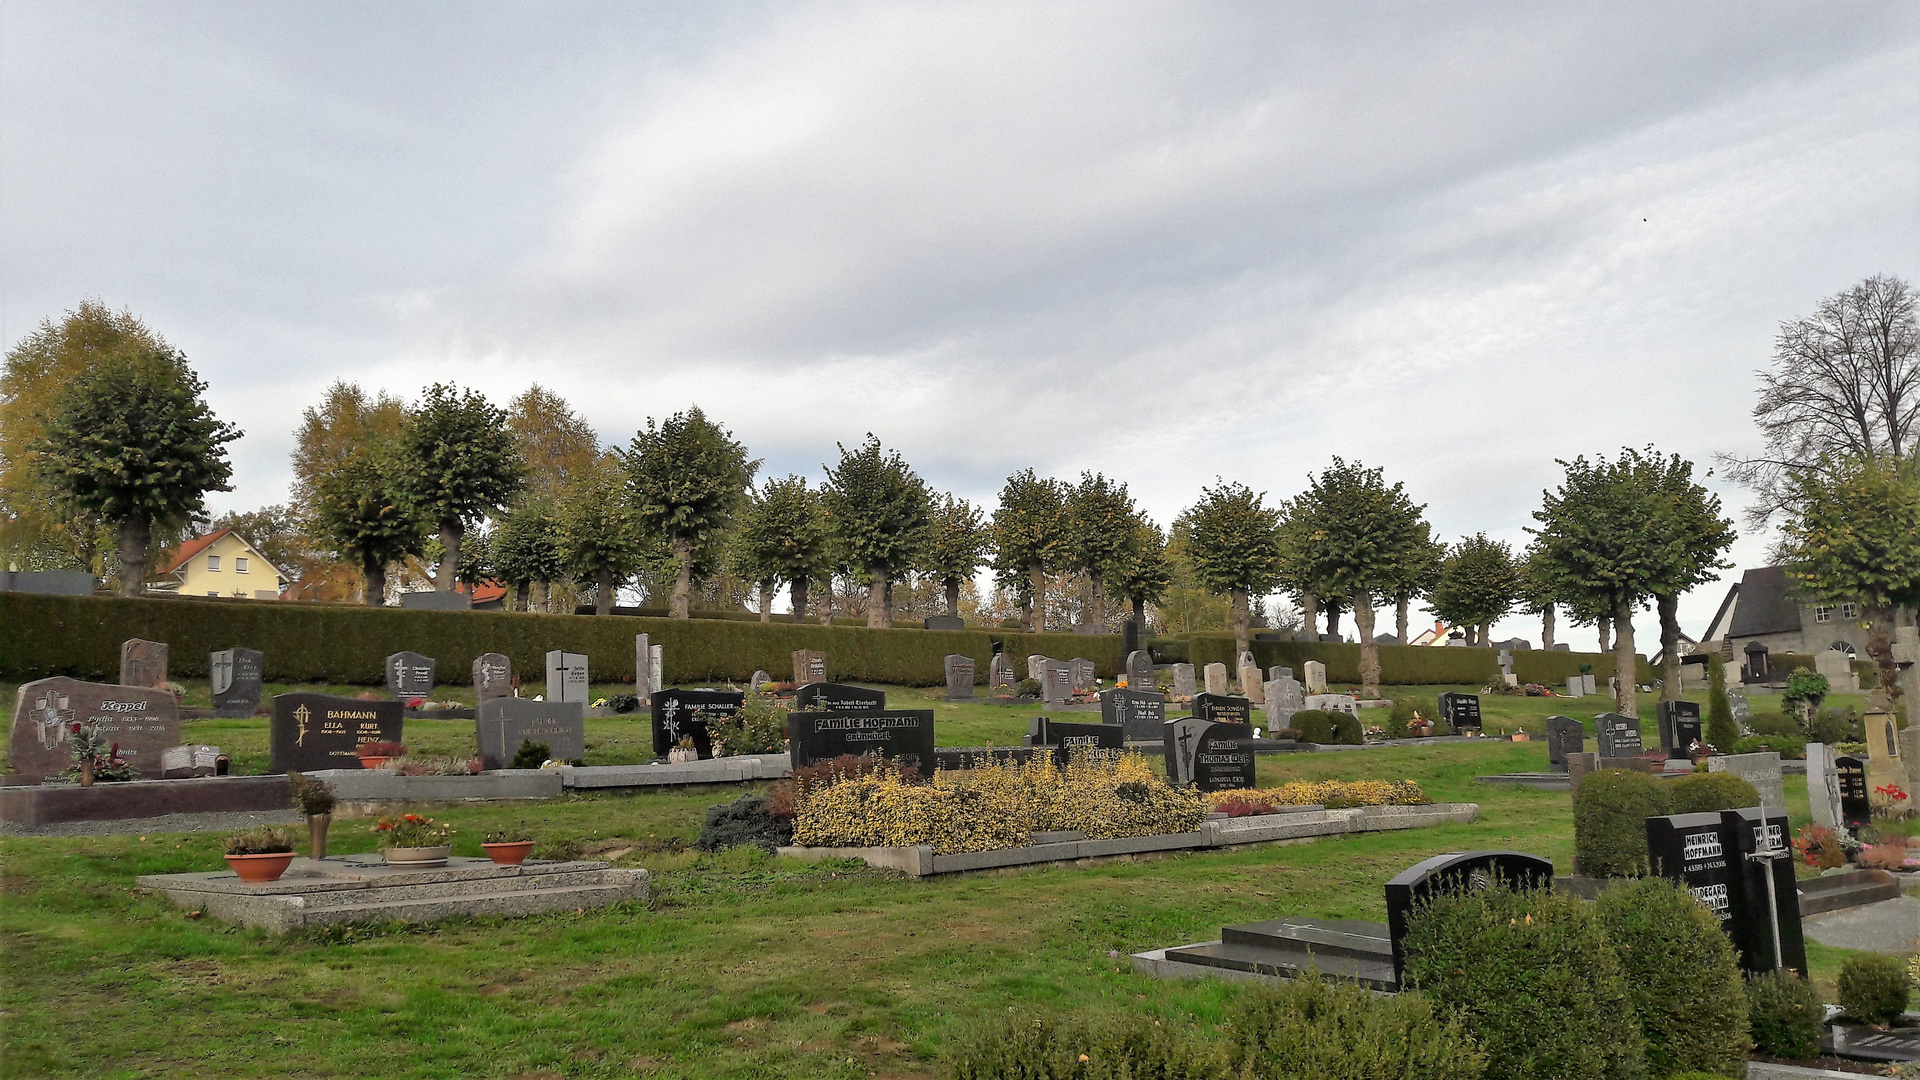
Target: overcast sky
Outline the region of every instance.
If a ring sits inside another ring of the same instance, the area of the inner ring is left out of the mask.
[[[411,397],[436,379],[476,386],[502,403],[536,381],[566,395],[610,443],[695,402],[733,429],[770,472],[809,474],[871,430],[932,483],[990,505],[1009,471],[1118,476],[1164,525],[1219,476],[1288,498],[1334,454],[1387,468],[1450,539],[1482,529],[1518,545],[1560,458],[1649,444],[1710,466],[1712,452],[1756,447],[1748,409],[1778,325],[1873,272],[1920,278],[1920,4],[1297,4],[118,4],[0,0],[0,336],[8,345],[90,296],[130,309],[189,354],[222,417],[242,426],[233,493],[211,497],[215,511],[284,501],[298,415],[337,377]],[[1709,585],[1682,603],[1685,628],[1700,634],[1725,590]],[[1759,566],[1767,538],[1744,535],[1734,558]],[[1537,622],[1516,617],[1500,628],[1538,640]],[[1736,519],[1743,493],[1719,487]]]

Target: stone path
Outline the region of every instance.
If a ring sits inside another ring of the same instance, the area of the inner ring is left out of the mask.
[[[1895,955],[1912,953],[1920,936],[1920,897],[1909,894],[1894,899],[1803,918],[1804,936],[1823,945]]]

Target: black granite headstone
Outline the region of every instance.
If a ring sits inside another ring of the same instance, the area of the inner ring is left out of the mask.
[[[1657,706],[1658,727],[1661,749],[1671,756],[1686,756],[1694,743],[1703,741],[1703,728],[1699,703],[1686,701],[1659,701]]]
[[[1595,716],[1596,735],[1599,758],[1622,758],[1638,756],[1645,752],[1638,719],[1617,713],[1606,713]]]
[[[392,654],[386,660],[387,686],[390,694],[398,700],[430,697],[435,684],[435,659],[408,651]]]
[[[1152,655],[1144,650],[1134,650],[1128,654],[1126,661],[1126,673],[1128,681],[1128,688],[1138,691],[1156,691],[1157,686]]]
[[[919,769],[923,776],[931,776],[934,764],[934,711],[928,710],[845,713],[823,712],[793,712],[788,715],[788,741],[793,769],[847,755],[875,754]]]
[[[1740,888],[1740,874],[1735,862],[1738,856],[1728,850],[1721,815],[1717,812],[1650,817],[1646,821],[1647,842],[1651,868],[1654,874],[1682,883],[1701,904],[1720,919],[1723,930],[1734,936],[1730,923],[1734,919],[1736,895]]]
[[[1204,791],[1232,790],[1256,787],[1255,760],[1251,744],[1252,732],[1250,724],[1243,722],[1213,722],[1195,716],[1168,721],[1162,728],[1166,772],[1169,782],[1177,787],[1193,786]]]
[[[1151,691],[1137,691],[1130,687],[1109,689],[1100,694],[1103,723],[1119,725],[1124,727],[1126,742],[1157,742],[1163,738],[1163,728],[1166,718],[1165,695]]]
[[[1564,772],[1568,769],[1567,755],[1584,751],[1584,726],[1578,721],[1568,717],[1557,715],[1546,718],[1546,736],[1550,766],[1556,771]]]
[[[1741,929],[1735,934],[1735,943],[1741,949],[1745,969],[1759,974],[1784,966],[1805,975],[1807,967],[1789,822],[1785,813],[1769,814],[1759,806],[1720,811],[1730,854],[1737,851],[1743,896],[1736,904]],[[1753,857],[1770,851],[1772,858]]]
[[[1056,765],[1065,768],[1074,750],[1082,748],[1100,750],[1121,751],[1125,750],[1126,734],[1123,726],[1115,724],[1062,723],[1043,716],[1032,721],[1029,743],[1035,747],[1051,747],[1055,749],[1054,761]]]
[[[712,736],[709,726],[709,719],[736,715],[744,705],[744,693],[730,691],[669,689],[655,692],[651,698],[653,748],[656,756],[664,757],[684,739],[690,739],[699,759],[713,758]]]
[[[223,718],[251,717],[258,710],[263,691],[264,652],[237,647],[210,653],[209,671],[215,716]]]
[[[1443,692],[1438,697],[1438,709],[1441,719],[1455,731],[1469,730],[1480,731],[1483,727],[1479,697],[1475,694],[1454,692]]]
[[[1550,860],[1512,850],[1486,850],[1470,852],[1441,854],[1428,859],[1391,878],[1384,888],[1396,984],[1404,985],[1404,940],[1408,930],[1410,915],[1418,904],[1432,897],[1448,892],[1475,891],[1500,883],[1516,888],[1551,889],[1554,873]]]
[[[885,710],[886,696],[884,691],[854,685],[825,682],[816,682],[800,687],[795,696],[795,710],[810,712],[851,713]]]
[[[275,695],[270,726],[270,769],[275,772],[362,768],[357,748],[366,742],[401,742],[404,708],[398,700],[365,700],[306,692]]]
[[[1206,721],[1230,723],[1251,723],[1252,704],[1246,697],[1202,693],[1194,696],[1192,703],[1192,716]]]
[[[1841,807],[1842,819],[1849,830],[1858,830],[1871,821],[1871,805],[1869,797],[1866,763],[1862,759],[1852,756],[1842,756],[1834,758],[1834,765],[1841,797]]]
[[[566,762],[584,758],[584,705],[579,702],[534,701],[529,699],[502,697],[482,701],[477,708],[476,734],[482,760],[486,769],[505,769],[511,764],[523,741],[547,745],[551,759]]]

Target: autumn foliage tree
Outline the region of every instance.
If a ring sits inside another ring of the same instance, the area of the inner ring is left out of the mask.
[[[1045,630],[1046,574],[1063,568],[1071,558],[1066,489],[1056,480],[1038,477],[1030,468],[1012,475],[1004,483],[992,521],[996,577],[1004,587],[1011,587],[1023,596],[1022,628],[1025,633]]]

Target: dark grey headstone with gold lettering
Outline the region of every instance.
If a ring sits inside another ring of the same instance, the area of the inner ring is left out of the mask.
[[[303,692],[274,696],[270,729],[270,770],[276,773],[330,769],[361,769],[358,747],[366,742],[401,742],[405,706],[397,700],[367,700]]]

